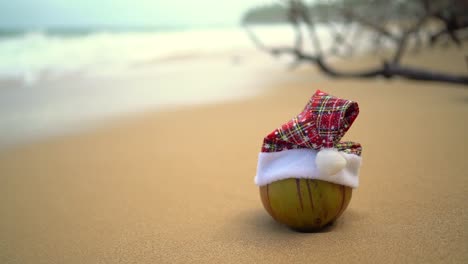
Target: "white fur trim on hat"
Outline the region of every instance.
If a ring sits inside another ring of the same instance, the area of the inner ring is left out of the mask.
[[[361,164],[361,157],[357,155],[339,152],[346,162],[341,169],[337,172],[336,168],[328,170],[331,174],[327,172],[327,169],[318,170],[317,165],[328,163],[325,161],[330,161],[329,157],[340,159],[333,154],[329,156],[323,149],[318,159],[323,158],[324,160],[317,162],[317,156],[319,151],[312,149],[290,149],[277,152],[260,152],[258,159],[257,174],[255,180],[256,185],[261,186],[266,185],[275,181],[291,178],[301,178],[322,180],[355,188],[359,186],[359,180],[358,175]],[[338,153],[335,149],[334,152]]]

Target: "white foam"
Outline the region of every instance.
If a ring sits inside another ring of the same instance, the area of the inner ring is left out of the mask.
[[[73,37],[65,36],[51,35],[41,32],[32,32],[20,37],[5,38],[0,40],[0,75],[7,76],[22,77],[26,84],[32,84],[43,71],[58,72],[77,71],[91,68],[95,72],[99,69],[104,69],[108,72],[116,68],[127,67],[136,64],[166,59],[177,58],[203,56],[215,53],[228,52],[253,47],[241,28],[229,28],[227,29],[214,29],[167,32],[126,32],[114,33],[98,32],[87,35]],[[278,27],[274,29],[277,39],[284,37],[281,31],[287,28]]]

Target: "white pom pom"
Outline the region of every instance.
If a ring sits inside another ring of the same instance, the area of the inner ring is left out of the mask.
[[[330,149],[332,148],[328,149],[323,149],[318,152],[316,158],[316,166],[320,173],[324,173],[327,175],[335,175],[345,167],[347,162],[343,155],[339,153],[336,149]]]

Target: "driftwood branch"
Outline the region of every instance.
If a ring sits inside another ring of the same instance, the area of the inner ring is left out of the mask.
[[[387,78],[400,77],[412,80],[427,81],[435,81],[459,84],[468,84],[468,76],[464,76],[438,73],[433,71],[404,66],[394,63],[384,62],[381,67],[367,70],[351,72],[346,72],[337,70],[327,63],[322,57],[306,54],[296,47],[292,48],[288,47],[280,47],[272,48],[268,47],[257,38],[253,32],[246,26],[246,30],[251,39],[256,45],[260,49],[274,56],[277,56],[286,54],[294,56],[298,62],[306,62],[316,65],[321,71],[329,76],[339,78],[368,78],[383,77]]]
[[[413,38],[416,42],[418,47],[422,46],[421,32],[425,24],[432,19],[437,19],[443,22],[446,28],[429,38],[431,44],[443,35],[449,35],[453,42],[460,45],[460,39],[457,35],[458,31],[468,28],[468,18],[464,20],[454,13],[447,14],[447,10],[434,9],[429,0],[420,0],[421,6],[424,13],[410,25],[396,32],[386,28],[384,24],[379,24],[368,18],[360,15],[348,8],[338,8],[338,12],[342,14],[347,21],[351,21],[375,33],[375,46],[379,46],[383,37],[390,40],[395,48],[392,58],[388,60],[384,60],[381,65],[371,69],[358,71],[344,71],[338,70],[326,62],[327,56],[339,55],[338,48],[343,47],[352,51],[353,45],[346,41],[351,34],[351,27],[340,31],[334,25],[330,25],[334,41],[329,50],[325,51],[320,40],[313,18],[305,4],[299,0],[289,0],[288,17],[295,33],[295,40],[292,46],[270,47],[261,41],[246,23],[244,27],[251,41],[260,49],[274,56],[286,54],[293,56],[296,65],[300,63],[309,63],[315,65],[322,72],[329,76],[336,78],[374,78],[378,77],[391,78],[398,77],[411,80],[441,82],[468,85],[468,75],[460,75],[438,72],[412,66],[401,65],[401,61],[408,47],[408,43]],[[307,28],[315,53],[308,53],[303,50],[303,33],[301,29],[301,24]],[[355,35],[359,36],[359,27]],[[347,24],[351,26],[352,22]]]

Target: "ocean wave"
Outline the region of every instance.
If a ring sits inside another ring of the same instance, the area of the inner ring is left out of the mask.
[[[220,55],[234,56],[246,50],[253,50],[254,46],[242,28],[238,27],[226,28],[197,29],[185,30],[135,30],[131,31],[123,30],[76,30],[71,32],[46,30],[27,31],[17,35],[0,38],[0,77],[18,78],[26,85],[34,84],[45,73],[56,76],[68,72],[83,72],[90,71],[97,73],[104,69],[107,73],[131,67],[157,63],[165,65],[174,61],[197,59],[201,57]],[[271,25],[269,26],[258,26],[254,28],[262,40],[271,45],[291,45],[294,39],[294,32],[288,25]],[[325,27],[318,27],[318,32],[324,47],[330,44],[333,40]],[[305,46],[311,48],[313,45]]]
[[[226,29],[204,29],[177,31],[138,31],[132,32],[80,31],[71,38],[66,35],[44,31],[34,31],[26,32],[19,36],[3,37],[0,41],[0,75],[20,78],[27,84],[33,83],[44,72],[62,72],[105,69],[109,71],[115,68],[129,67],[133,65],[140,65],[150,62],[167,62],[174,59],[187,59],[215,54],[219,54],[253,47],[241,28],[228,28]],[[276,27],[272,36],[281,36],[281,29]]]

